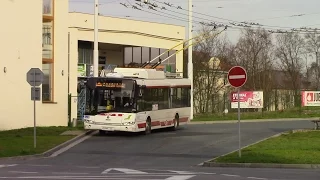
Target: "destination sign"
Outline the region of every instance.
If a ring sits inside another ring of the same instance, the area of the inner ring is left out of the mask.
[[[96,85],[98,87],[102,87],[117,88],[124,88],[127,86],[123,83],[110,83],[106,82],[100,83],[102,82],[97,82]]]

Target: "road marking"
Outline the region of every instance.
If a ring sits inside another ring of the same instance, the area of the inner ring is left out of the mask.
[[[194,174],[192,175],[199,174],[204,174],[213,175],[217,173],[213,173],[199,172],[194,172],[184,171],[180,171],[166,170],[168,171],[180,174]]]
[[[86,173],[74,172],[52,172],[52,174],[64,174],[77,175],[81,175],[82,174],[83,175],[88,174],[90,173]]]
[[[63,177],[40,177],[42,176],[36,177],[31,177],[25,176],[27,177],[14,177],[15,180],[16,179],[47,179],[45,180],[51,179],[55,179],[55,180],[59,179],[72,180],[72,179],[77,180],[110,180],[140,180],[140,179],[124,177],[116,177],[118,178],[110,177],[67,177],[69,176]],[[0,177],[0,179],[12,179],[13,177]],[[142,179],[145,180],[164,180],[162,179]]]
[[[196,174],[188,171],[178,171],[168,170],[168,171],[180,174]]]
[[[24,164],[28,166],[41,167],[51,167],[53,165],[44,165],[30,164]]]
[[[19,171],[8,171],[11,173],[20,173],[31,174],[35,174],[39,172],[33,172]]]
[[[237,177],[241,177],[238,175],[226,174],[220,174],[224,176]]]
[[[75,146],[80,143],[92,137],[92,135],[96,134],[94,133],[90,133],[92,134],[87,135],[76,141],[63,148],[62,148],[59,150],[53,153],[50,157],[55,157],[64,152]]]
[[[0,165],[0,168],[10,167],[17,166],[17,164],[11,164],[7,165]]]
[[[136,175],[129,175],[123,176],[123,175],[121,176],[26,176],[14,177],[16,179],[74,179],[78,180],[83,179],[99,179],[104,180],[108,179],[117,180],[141,180],[141,177],[148,177],[144,175],[140,176]],[[195,175],[179,175],[177,176],[172,176],[168,178],[164,179],[154,178],[157,176],[152,176],[152,179],[150,178],[143,178],[143,180],[188,180],[189,179],[195,177]],[[4,179],[13,178],[13,177],[0,177],[0,179]],[[140,179],[137,179],[138,178]]]
[[[94,169],[95,168],[96,169],[101,167],[95,166],[77,166],[75,167],[82,168],[90,168]]]
[[[253,177],[248,177],[246,178],[253,179],[266,180],[267,180],[267,178],[263,178]]]
[[[110,172],[112,170],[114,170],[122,172],[128,174],[149,174],[146,172],[144,172],[136,170],[124,168],[110,168],[105,170],[100,174],[106,174]]]
[[[164,179],[167,180],[187,180],[192,178],[196,176],[194,175],[189,175],[187,176],[172,176],[168,178]]]
[[[241,79],[245,78],[245,75],[233,75],[229,76],[229,79]]]

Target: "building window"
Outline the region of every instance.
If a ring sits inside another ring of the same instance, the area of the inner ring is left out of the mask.
[[[42,39],[43,37],[42,44],[42,49],[43,59],[52,59],[52,49],[53,44],[52,33],[52,21],[48,21],[50,22],[43,22],[43,32]]]
[[[43,0],[43,15],[48,16],[52,16],[52,11],[53,7],[52,9],[53,5],[53,0]]]
[[[42,38],[42,70],[44,74],[44,77],[42,85],[42,101],[45,102],[52,102],[54,98],[53,96],[54,92],[53,88],[54,72],[54,1],[56,0],[43,0],[43,16],[42,21],[43,25]]]
[[[52,72],[53,63],[46,63],[42,64],[42,70],[44,74],[44,75],[42,86],[42,101],[52,101],[52,94],[53,86],[52,88],[53,81]]]

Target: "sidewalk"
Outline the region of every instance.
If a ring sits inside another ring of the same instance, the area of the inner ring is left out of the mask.
[[[319,118],[318,117],[314,117],[312,118],[285,118],[269,119],[259,119],[243,120],[240,119],[240,122],[244,123],[245,122],[263,122],[280,121],[300,121],[304,120],[306,121],[319,120]],[[239,121],[237,120],[216,120],[212,121],[192,121],[188,124],[206,124],[223,123],[236,123]]]

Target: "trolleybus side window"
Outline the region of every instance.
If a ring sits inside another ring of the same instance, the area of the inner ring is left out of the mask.
[[[186,87],[181,87],[177,88],[172,88],[173,93],[172,94],[172,108],[179,108],[186,107],[190,107],[190,88]]]

